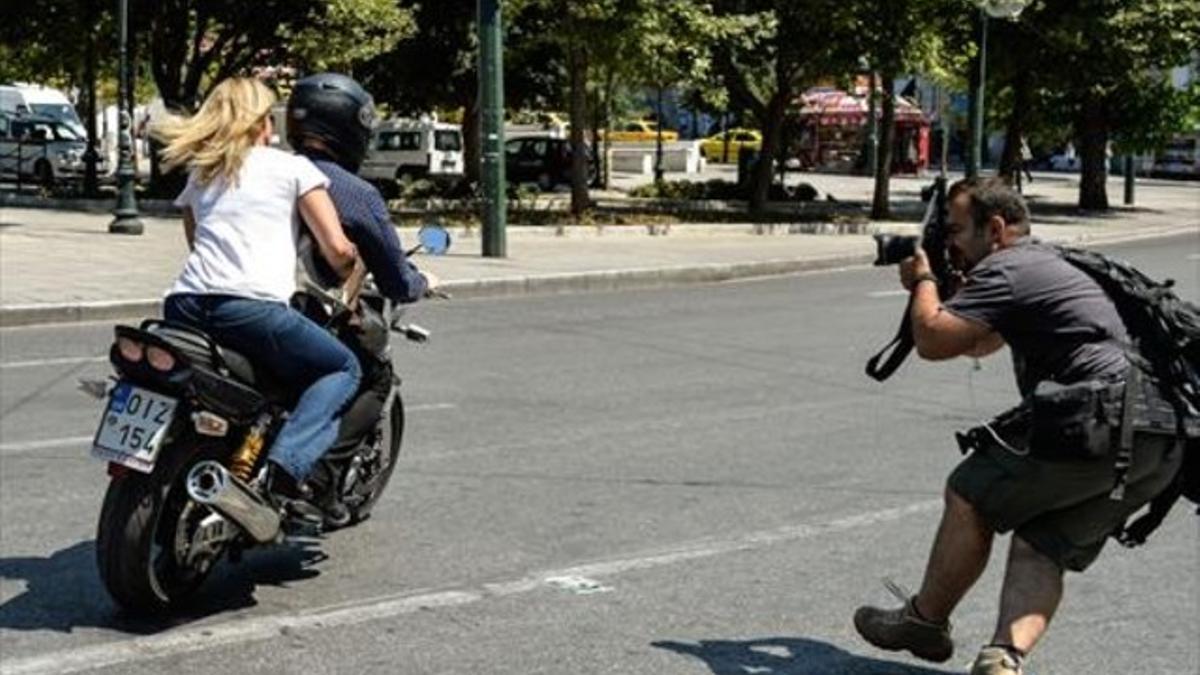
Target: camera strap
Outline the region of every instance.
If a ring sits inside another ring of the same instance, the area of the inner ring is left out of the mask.
[[[876,380],[881,382],[889,378],[900,366],[912,351],[915,345],[913,340],[911,322],[911,312],[912,300],[911,295],[897,333],[890,342],[867,362],[866,371],[867,375]]]

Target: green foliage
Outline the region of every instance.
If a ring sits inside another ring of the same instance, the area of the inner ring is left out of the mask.
[[[325,0],[324,11],[314,23],[295,30],[285,30],[282,37],[291,44],[289,48],[298,64],[311,71],[329,70],[350,71],[355,65],[369,60],[394,48],[401,40],[411,37],[417,30],[412,10],[400,6],[393,0]]]

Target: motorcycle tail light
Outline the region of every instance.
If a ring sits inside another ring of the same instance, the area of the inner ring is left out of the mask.
[[[176,365],[176,360],[173,354],[167,350],[156,346],[151,346],[145,349],[145,357],[150,366],[155,370],[162,372],[168,372],[174,369]]]
[[[118,352],[125,361],[132,363],[137,363],[141,361],[145,355],[145,345],[132,339],[125,337],[118,337],[117,342]]]
[[[228,432],[229,426],[229,422],[225,419],[211,412],[204,411],[192,414],[193,423],[197,432],[203,435],[213,437],[224,437]]]

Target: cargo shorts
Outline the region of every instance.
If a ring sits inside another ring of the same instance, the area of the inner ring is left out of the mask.
[[[974,451],[957,466],[948,479],[948,487],[975,507],[987,524],[997,533],[1012,532],[1065,570],[1083,571],[1095,561],[1109,537],[1131,516],[1168,486],[1180,469],[1184,450],[1174,436],[1139,432],[1134,435],[1133,459],[1123,500],[1115,501],[1109,497],[1114,485],[1114,456],[1083,460],[1045,460],[1018,453],[997,444],[990,444]]]

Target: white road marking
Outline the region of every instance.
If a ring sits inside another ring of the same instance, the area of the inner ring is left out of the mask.
[[[457,404],[451,403],[434,403],[432,404],[421,404],[405,407],[405,412],[433,411],[452,410],[458,408]]]
[[[612,588],[604,585],[598,581],[584,577],[574,576],[555,576],[547,577],[544,581],[546,584],[558,589],[580,595],[611,592]]]
[[[353,625],[415,613],[421,609],[465,605],[492,598],[516,595],[544,588],[551,579],[583,577],[589,579],[673,565],[689,561],[753,550],[898,520],[939,509],[942,500],[928,500],[899,507],[847,516],[821,522],[794,525],[723,540],[702,540],[639,556],[588,563],[564,569],[535,573],[520,579],[459,589],[373,597],[354,602],[312,608],[288,615],[270,615],[175,629],[159,634],[52,652],[21,659],[7,659],[0,666],[0,675],[37,675],[53,673],[72,673],[180,655],[275,638],[282,632]]]
[[[90,444],[94,437],[89,435],[32,441],[0,444],[0,454],[15,454],[37,450],[66,447],[85,443]]]
[[[902,289],[894,289],[896,290],[878,291],[867,293],[867,297],[874,298],[894,297],[901,296],[906,296],[910,294],[909,291]]]
[[[9,362],[0,363],[0,369],[13,369],[68,365],[73,365],[108,362],[108,356],[95,356],[93,357],[69,357],[45,359],[21,361]]]
[[[94,436],[88,435],[37,440],[20,442],[0,443],[0,455],[18,454],[28,452],[47,449],[61,448],[86,444],[89,448]],[[433,403],[431,404],[420,404],[406,407],[406,412],[428,412],[452,410],[457,409],[457,404],[449,403]],[[98,405],[97,414],[101,411]]]
[[[1192,261],[1200,261],[1200,254],[1192,254],[1188,256],[1187,255],[1187,260]]]

